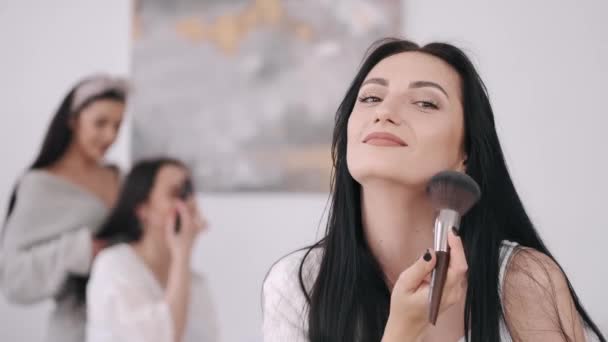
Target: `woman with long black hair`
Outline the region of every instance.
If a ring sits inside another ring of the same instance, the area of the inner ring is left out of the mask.
[[[543,243],[525,211],[508,172],[496,131],[493,112],[483,83],[471,62],[461,50],[449,44],[434,43],[423,46],[404,40],[388,39],[374,45],[351,84],[336,114],[332,151],[334,164],[331,205],[325,237],[315,244],[280,260],[269,272],[263,287],[264,341],[356,342],[461,341],[606,341],[583,307],[564,272]],[[435,264],[435,256],[432,249],[434,210],[424,189],[432,176],[443,170],[464,171],[480,184],[482,199],[462,220],[460,231],[450,233],[451,259],[437,325],[428,324],[428,278]]]
[[[207,225],[199,213],[188,168],[175,159],[159,158],[139,161],[127,176],[115,207],[97,233],[95,237],[108,242],[108,247],[101,252],[94,262],[86,291],[87,305],[87,342],[218,342],[216,318],[207,282],[201,273],[192,271],[191,256],[196,238]]]
[[[0,288],[10,302],[21,304],[30,304],[53,298],[56,304],[47,327],[46,341],[82,342],[85,338],[85,307],[77,298],[75,289],[82,279],[88,275],[92,260],[105,243],[92,236],[106,217],[118,194],[120,179],[118,169],[103,162],[106,152],[115,141],[124,116],[127,88],[126,80],[105,75],[94,75],[83,80],[73,87],[63,100],[51,122],[37,158],[20,179],[10,199],[7,215],[1,236],[0,259]]]

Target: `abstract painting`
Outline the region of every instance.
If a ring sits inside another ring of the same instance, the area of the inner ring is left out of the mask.
[[[196,185],[205,192],[328,192],[332,166],[330,146],[335,113],[368,47],[378,38],[398,35],[401,27],[401,1],[397,0],[220,0],[139,0],[134,11],[133,92],[130,105],[133,116],[132,157],[136,159],[161,155],[169,155],[183,160],[191,168]]]

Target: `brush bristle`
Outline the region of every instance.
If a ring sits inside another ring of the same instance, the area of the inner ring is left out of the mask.
[[[427,192],[429,195],[432,203],[437,210],[446,209],[451,209],[456,211],[462,216],[472,208],[475,203],[479,200],[481,193],[479,186],[473,179],[464,173],[452,171],[443,171],[432,177],[427,187]]]

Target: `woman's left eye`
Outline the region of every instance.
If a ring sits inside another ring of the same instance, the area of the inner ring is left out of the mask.
[[[99,128],[103,128],[107,123],[108,121],[105,119],[100,119],[95,121],[95,126]]]
[[[416,101],[418,102],[414,102],[414,104],[423,109],[438,109],[438,106],[432,102],[428,101]]]

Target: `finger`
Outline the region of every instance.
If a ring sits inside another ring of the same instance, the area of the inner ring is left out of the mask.
[[[445,292],[447,293],[448,301],[457,300],[466,292],[467,282],[467,274],[468,266],[461,239],[451,231],[448,235],[448,243],[450,246],[450,262],[446,279],[445,288]]]
[[[398,281],[402,283],[402,287],[405,291],[414,292],[421,284],[424,280],[432,271],[435,265],[436,260],[435,255],[433,251],[427,249],[424,255],[414,262],[414,264],[400,274]]]
[[[197,207],[194,207],[193,211],[191,211],[193,219],[193,221],[197,228],[204,230],[207,228],[207,224],[208,224],[206,219],[200,212]]]
[[[175,227],[177,218],[177,211],[173,211],[170,215],[167,216],[165,224],[165,236],[169,242],[170,241],[171,241],[176,233],[175,231]]]
[[[429,283],[429,285],[432,279],[432,273],[428,273],[430,274],[427,274],[423,280],[425,283]]]
[[[209,228],[209,224],[205,217],[199,217],[197,227],[199,227],[199,230],[202,231],[207,231]]]
[[[441,306],[448,307],[454,304],[461,302],[466,296],[467,290],[466,285],[466,281],[456,281],[449,285],[446,280],[446,285],[444,288],[444,295],[441,302]]]
[[[176,209],[181,221],[181,227],[187,229],[191,228],[193,225],[193,219],[186,204],[185,203],[181,201],[177,201],[176,204]]]
[[[190,196],[190,197],[186,199],[185,203],[192,214],[193,213],[198,211],[198,207],[197,202],[194,196]]]
[[[455,270],[456,272],[463,273],[467,271],[468,267],[465,254],[463,245],[461,239],[455,234],[454,229],[448,233],[448,244],[450,247],[450,261],[449,268]]]

